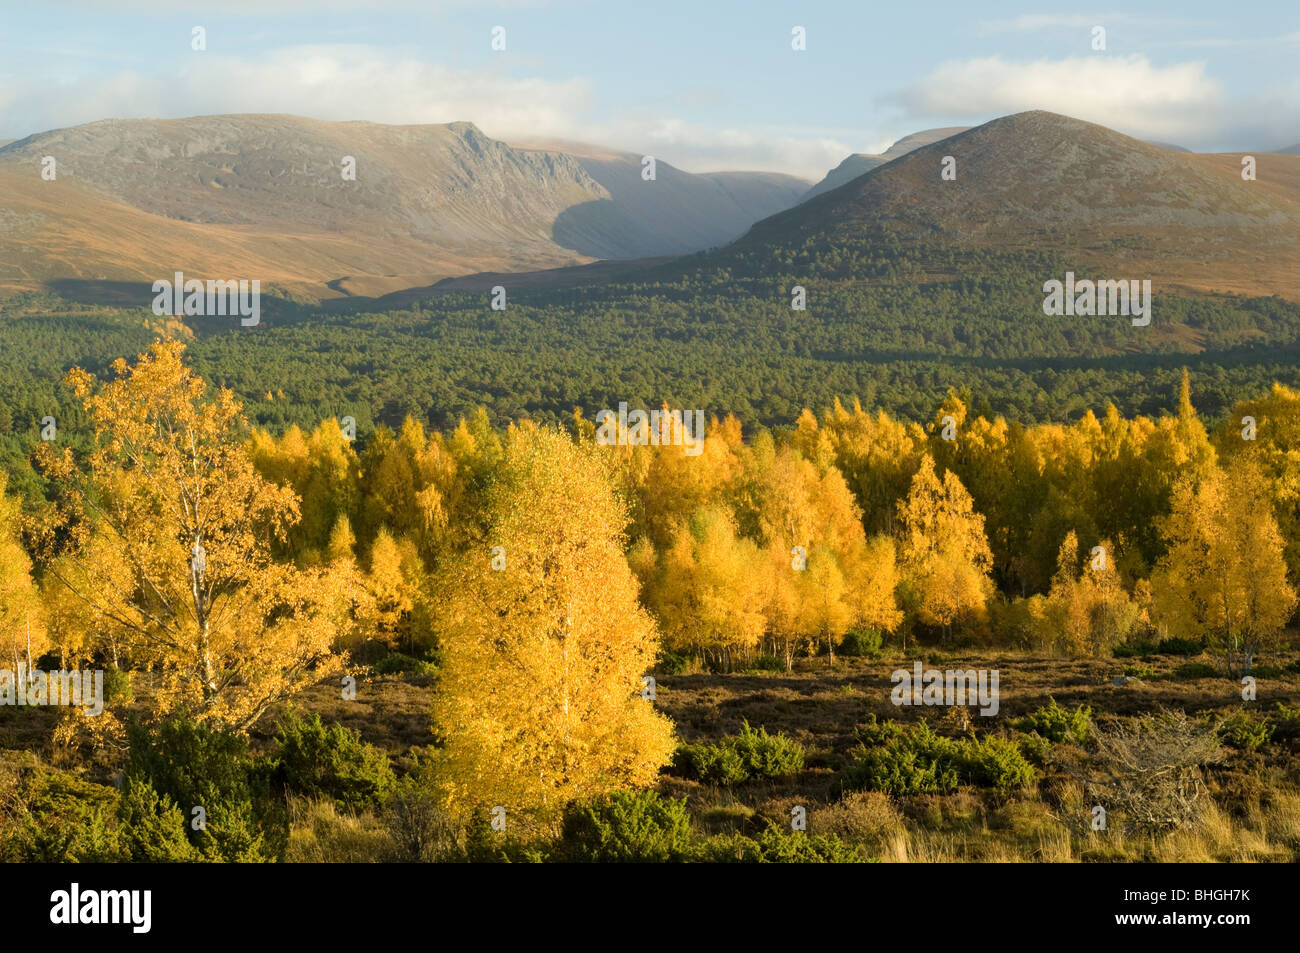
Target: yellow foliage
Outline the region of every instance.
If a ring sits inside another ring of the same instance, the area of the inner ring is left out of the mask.
[[[627,512],[617,498],[600,447],[576,444],[560,432],[527,426],[511,428],[485,508],[486,544],[464,553],[442,572],[440,589],[446,599],[441,630],[442,669],[434,711],[434,732],[443,741],[437,769],[454,809],[502,806],[509,812],[536,812],[550,817],[568,800],[652,782],[675,748],[671,724],[641,697],[642,678],[652,666],[660,642],[654,622],[637,601],[637,584],[621,548]],[[504,546],[506,568],[494,570],[488,546]]]

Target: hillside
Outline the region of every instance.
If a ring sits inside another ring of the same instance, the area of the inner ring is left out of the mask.
[[[1068,264],[1109,271],[1115,277],[1148,277],[1164,288],[1300,297],[1300,195],[1293,187],[1300,160],[1280,156],[1260,165],[1258,182],[1242,182],[1239,168],[1212,158],[1175,152],[1128,137],[1100,126],[1040,110],[1005,117],[917,150],[758,224],[733,249],[761,254],[762,246],[888,239],[908,245],[935,244],[966,253],[1027,251],[1063,253]],[[947,154],[957,162],[956,181],[940,181],[940,163]]]
[[[885,152],[880,154],[860,153],[852,154],[827,174],[825,178],[815,185],[804,194],[801,202],[836,188],[873,169],[916,149],[950,137],[971,127],[944,127],[917,132],[898,140]]]
[[[235,115],[173,120],[110,120],[33,135],[0,148],[0,251],[4,252],[0,289],[38,288],[100,280],[128,289],[182,267],[210,274],[255,274],[308,298],[371,295],[426,285],[445,277],[489,270],[514,271],[560,267],[598,259],[677,254],[727,242],[755,221],[792,204],[807,185],[802,179],[763,173],[692,175],[660,162],[657,182],[642,182],[638,157],[620,154],[606,160],[510,146],[483,134],[473,123],[409,126],[331,122],[276,115]],[[48,183],[35,173],[44,154],[58,159],[58,179]],[[355,182],[342,176],[343,156],[356,158]]]
[[[580,143],[554,142],[544,145],[570,157],[608,193],[608,199],[569,207],[555,223],[554,236],[557,243],[593,257],[625,259],[683,254],[725,244],[743,234],[755,221],[795,205],[809,185],[806,180],[778,173],[744,172],[687,173],[656,157],[656,177],[653,182],[642,179],[642,155],[612,151]]]

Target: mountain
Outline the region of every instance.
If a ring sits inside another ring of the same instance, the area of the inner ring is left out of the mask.
[[[1292,155],[1300,154],[1300,142],[1294,145],[1280,149],[1274,150],[1274,153]]]
[[[840,186],[875,168],[918,148],[950,137],[971,127],[944,127],[913,133],[897,141],[881,154],[857,153],[849,156],[804,194],[803,201]]]
[[[173,120],[109,120],[29,136],[0,148],[0,288],[98,280],[132,285],[180,270],[198,274],[259,276],[307,298],[382,294],[468,273],[556,268],[599,259],[678,254],[731,241],[758,220],[793,203],[808,183],[792,177],[758,173],[691,175],[660,161],[656,182],[640,180],[640,157],[621,153],[575,156],[552,150],[517,148],[487,136],[470,122],[402,127],[365,122],[328,122],[282,115],[232,115]],[[40,159],[49,154],[58,160],[56,181],[39,178]],[[355,158],[355,181],[343,179],[344,156]]]
[[[1060,252],[1081,266],[1108,270],[1102,277],[1153,279],[1158,286],[1300,296],[1300,159],[1276,157],[1260,166],[1260,182],[1242,182],[1238,157],[1180,154],[1120,134],[1104,127],[1040,110],[1004,117],[916,150],[758,224],[735,247],[740,253],[766,244],[797,248],[802,242],[884,239],[918,247],[927,243],[969,253],[1027,250]],[[940,181],[941,159],[948,154],[956,158],[957,180]]]
[[[627,259],[687,253],[727,243],[743,234],[754,222],[794,205],[809,187],[807,180],[779,173],[743,172],[687,173],[656,157],[654,181],[642,179],[642,155],[608,150],[582,143],[553,141],[523,148],[546,148],[569,156],[608,193],[608,200],[585,203],[566,210],[555,223],[556,242],[593,257]]]

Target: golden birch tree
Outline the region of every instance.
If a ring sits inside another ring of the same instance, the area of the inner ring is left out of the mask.
[[[158,714],[182,705],[196,713],[246,730],[275,702],[341,670],[342,662],[331,649],[342,602],[335,580],[326,570],[302,570],[272,560],[272,541],[282,541],[298,516],[298,500],[292,490],[275,486],[256,471],[245,442],[246,426],[232,392],[223,388],[208,397],[205,384],[182,363],[183,344],[159,341],[132,366],[120,359],[113,366],[115,379],[102,383],[81,369],[68,374],[68,383],[84,405],[94,430],[94,444],[79,478],[81,501],[93,530],[76,552],[51,563],[51,571],[122,638],[121,649],[133,664],[154,670],[163,676],[153,703]],[[59,459],[45,459],[42,470],[66,477],[74,466],[70,452]]]
[[[652,667],[660,643],[654,622],[637,601],[637,585],[622,548],[628,512],[614,492],[601,448],[576,444],[561,432],[526,425],[509,430],[500,465],[484,500],[485,538],[445,569],[441,582],[446,601],[439,638],[443,664],[433,715],[434,733],[443,741],[438,768],[454,810],[504,806],[509,814],[550,816],[568,800],[651,783],[674,749],[671,723],[642,696],[642,679]]]

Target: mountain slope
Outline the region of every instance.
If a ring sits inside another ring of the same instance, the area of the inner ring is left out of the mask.
[[[971,127],[944,127],[913,133],[895,142],[883,154],[856,153],[847,157],[823,179],[805,193],[804,200],[834,189],[875,168],[918,148],[950,137]]]
[[[592,257],[624,259],[682,254],[727,243],[743,234],[754,222],[794,205],[809,185],[806,180],[778,173],[746,172],[688,173],[656,158],[654,181],[642,179],[642,157],[634,153],[613,151],[578,143],[556,142],[547,145],[572,157],[608,194],[608,200],[577,205],[565,211],[555,223],[555,241]]]
[[[366,122],[326,122],[282,115],[239,115],[170,120],[110,120],[38,134],[0,147],[0,251],[0,287],[91,277],[126,283],[150,282],[188,260],[207,273],[270,276],[304,296],[379,295],[467,273],[548,269],[608,258],[679,254],[731,241],[756,221],[793,203],[808,183],[792,177],[757,173],[690,175],[660,161],[657,182],[642,182],[638,157],[612,153],[604,160],[548,150],[516,148],[486,136],[471,123],[399,127]],[[56,182],[40,179],[40,159],[47,154],[58,159]],[[107,255],[94,229],[125,243]],[[355,181],[343,178],[344,156],[355,158]],[[98,227],[83,217],[89,207],[97,209]]]
[[[1270,184],[1247,183],[1221,161],[1162,149],[1090,123],[1036,110],[1005,117],[917,150],[757,225],[736,246],[740,250],[770,244],[789,247],[814,237],[829,242],[886,235],[905,243],[934,243],[971,251],[1055,250],[1084,265],[1116,271],[1113,277],[1150,277],[1166,284],[1202,290],[1236,290],[1300,298],[1300,198],[1288,185],[1298,160],[1276,157],[1260,171]],[[945,154],[957,159],[957,180],[940,181],[940,163]]]

